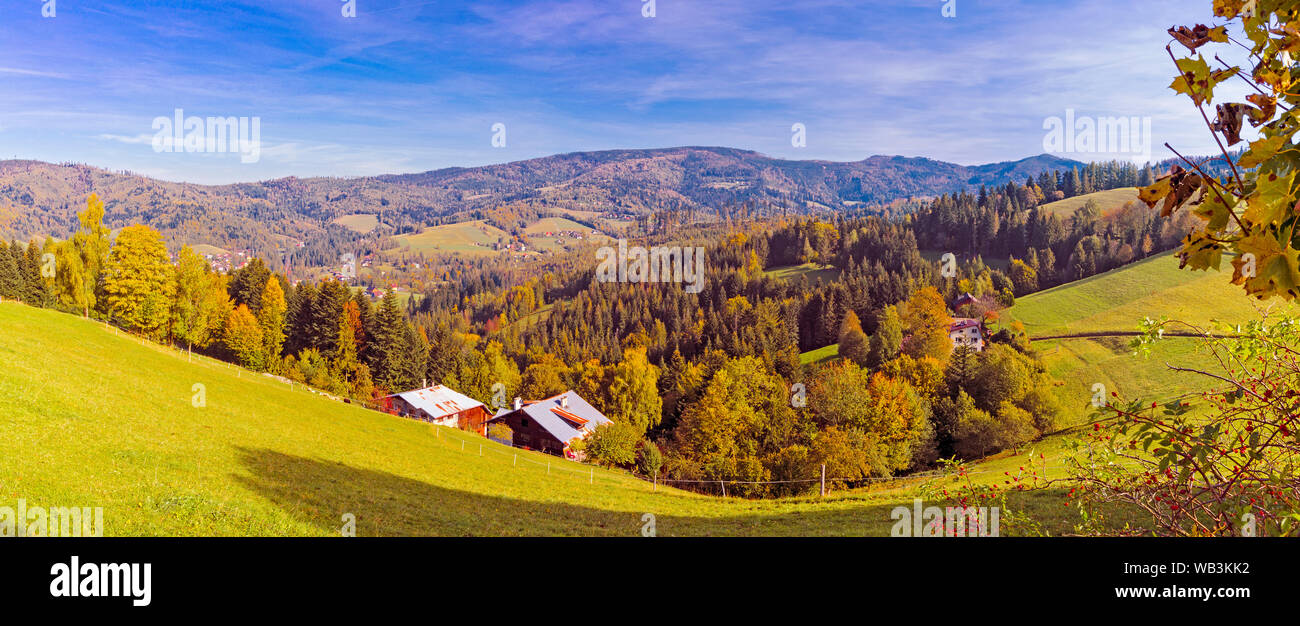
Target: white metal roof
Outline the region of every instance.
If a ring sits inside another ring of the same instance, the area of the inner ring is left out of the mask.
[[[433,418],[444,417],[485,405],[443,385],[435,385],[430,387],[403,392],[393,395],[401,398],[415,408],[422,410]]]

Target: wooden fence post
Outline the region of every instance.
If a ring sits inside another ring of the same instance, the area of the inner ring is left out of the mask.
[[[513,458],[512,465],[513,465],[517,466],[517,453],[515,453]]]
[[[657,491],[657,468],[654,472],[654,484],[653,491]]]
[[[823,497],[826,495],[825,480],[826,465],[822,463],[821,468],[821,496]]]
[[[722,496],[726,498],[726,493],[725,484],[726,483],[721,480],[719,480],[720,485],[722,490]]]
[[[594,484],[594,468],[589,468],[590,472],[589,477],[589,484]]]

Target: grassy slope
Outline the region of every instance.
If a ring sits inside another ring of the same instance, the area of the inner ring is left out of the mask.
[[[516,467],[510,450],[461,431],[443,430],[440,438],[430,426],[338,403],[201,357],[188,364],[183,353],[125,336],[77,317],[6,302],[0,308],[0,420],[0,501],[11,506],[18,497],[40,506],[104,506],[107,535],[336,535],[344,512],[356,514],[360,535],[637,535],[643,513],[655,513],[660,535],[837,535],[888,534],[890,508],[912,497],[905,489],[863,492],[828,497],[755,501],[714,498],[650,485],[620,473],[597,470],[591,485],[587,467],[534,453],[521,453]],[[206,407],[191,406],[195,383],[206,385]],[[469,441],[463,453],[458,440]]]
[[[832,344],[827,346],[802,353],[800,356],[800,363],[803,365],[814,365],[832,361],[839,358],[839,353],[838,344]]]
[[[1129,202],[1137,201],[1137,189],[1132,187],[1125,187],[1072,197],[1042,205],[1041,210],[1050,214],[1057,214],[1064,218],[1069,216],[1085,205],[1088,200],[1095,200],[1104,214],[1108,213],[1113,209],[1121,207]]]
[[[805,276],[810,283],[815,283],[820,279],[822,283],[827,284],[839,278],[841,270],[830,265],[821,265],[814,263],[805,263],[807,264],[774,267],[764,271],[765,275],[782,280],[796,280],[801,276]]]
[[[1162,316],[1204,325],[1212,319],[1241,322],[1257,315],[1255,307],[1239,288],[1228,284],[1229,275],[1213,272],[1200,273],[1179,269],[1176,258],[1168,254],[1150,258],[1100,275],[1020,298],[1003,316],[1004,321],[1021,320],[1031,337],[1111,331],[1136,331],[1143,317],[1158,318]],[[1208,388],[1203,380],[1170,371],[1164,364],[1190,363],[1201,356],[1195,339],[1167,338],[1157,344],[1149,358],[1134,357],[1129,348],[1130,337],[1049,340],[1034,342],[1054,376],[1065,383],[1057,389],[1070,421],[1078,422],[1091,412],[1092,385],[1099,382],[1129,398],[1138,396],[1163,399]]]
[[[447,253],[460,253],[468,255],[495,255],[500,253],[477,243],[489,246],[501,239],[509,239],[508,234],[501,230],[482,221],[470,221],[427,228],[416,234],[401,235],[393,238],[402,246],[417,251]]]
[[[367,233],[375,229],[378,225],[378,216],[371,214],[351,214],[338,217],[333,222],[358,233]]]
[[[915,497],[916,481],[817,498],[748,501],[716,498],[651,486],[620,473],[598,470],[589,485],[588,467],[523,452],[516,467],[511,450],[484,441],[456,431],[434,431],[429,426],[341,404],[204,358],[189,364],[182,353],[127,337],[75,317],[7,302],[0,305],[0,384],[0,503],[24,497],[30,504],[104,506],[108,535],[334,535],[344,513],[355,513],[362,535],[636,535],[644,512],[655,513],[663,535],[887,535],[890,509]],[[1167,255],[1024,298],[1006,315],[1023,320],[1034,334],[1132,329],[1141,316],[1171,314],[1197,321],[1251,315],[1250,302],[1226,284],[1224,275],[1185,272]],[[1091,382],[1104,382],[1127,393],[1170,394],[1191,383],[1165,373],[1163,361],[1194,356],[1193,341],[1167,339],[1150,361],[1131,357],[1120,339],[1037,342],[1057,377],[1067,381],[1060,392],[1074,419],[1086,414]],[[1069,530],[1072,519],[1055,492],[1042,492],[1014,500],[1058,534]],[[975,466],[977,482],[996,481],[1025,464],[1029,450],[991,458]],[[1032,446],[1045,455],[1051,476],[1060,476],[1061,439],[1053,436]],[[207,406],[191,407],[194,383],[206,385]]]
[[[546,217],[538,220],[530,224],[525,228],[524,232],[528,234],[539,235],[548,232],[571,231],[586,232],[590,232],[592,229],[570,219],[557,217]]]
[[[562,231],[573,231],[585,234],[585,240],[597,239],[601,241],[610,241],[609,237],[602,235],[597,238],[593,237],[591,228],[570,219],[557,217],[547,217],[536,221],[526,227],[523,231],[529,236],[529,240],[539,251],[550,252],[559,252],[576,243],[572,238],[561,238],[555,234]],[[562,246],[557,242],[562,239],[568,243]],[[553,234],[549,237],[545,236],[548,232]]]
[[[203,255],[214,255],[229,254],[228,250],[207,244],[197,244],[190,247],[197,253]]]

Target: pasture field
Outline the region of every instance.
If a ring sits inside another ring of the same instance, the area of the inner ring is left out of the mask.
[[[1259,305],[1228,281],[1231,275],[1218,272],[1195,272],[1178,268],[1178,260],[1172,253],[1159,255],[1093,277],[1021,297],[1012,308],[1002,312],[1003,322],[1021,321],[1031,338],[1055,336],[1136,332],[1142,319],[1167,317],[1207,328],[1213,320],[1236,323],[1259,317]],[[1214,388],[1209,381],[1171,371],[1166,365],[1193,364],[1206,354],[1195,338],[1167,337],[1155,344],[1149,357],[1134,356],[1129,345],[1133,337],[1098,336],[1034,341],[1052,375],[1062,382],[1056,393],[1065,408],[1069,423],[1079,423],[1091,413],[1092,386],[1098,382],[1126,397],[1163,400]],[[1182,326],[1169,328],[1170,332],[1191,330]]]
[[[1126,187],[1085,194],[1041,205],[1040,210],[1049,214],[1056,214],[1064,218],[1069,216],[1082,207],[1090,200],[1095,200],[1104,215],[1131,202],[1138,202],[1137,195],[1137,187]]]
[[[454,254],[462,254],[472,256],[488,256],[501,254],[490,247],[496,242],[509,240],[509,235],[504,231],[481,220],[427,227],[419,233],[399,235],[393,238],[400,246],[415,252]]]
[[[375,229],[379,224],[377,215],[371,214],[351,214],[338,217],[332,222],[359,233],[367,233]]]

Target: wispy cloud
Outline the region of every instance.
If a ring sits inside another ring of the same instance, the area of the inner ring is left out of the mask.
[[[1210,21],[1206,11],[1175,0],[958,0],[958,18],[944,19],[935,0],[658,0],[655,18],[644,18],[639,1],[577,0],[488,0],[471,4],[397,0],[357,0],[358,18],[342,17],[340,3],[325,1],[135,0],[93,6],[62,5],[57,19],[42,19],[37,11],[16,12],[0,26],[0,72],[8,83],[0,99],[0,154],[55,160],[71,159],[206,183],[291,176],[356,175],[500,162],[576,150],[683,145],[728,145],[788,158],[855,160],[874,154],[899,154],[973,163],[1019,158],[1042,151],[1043,120],[1072,108],[1081,114],[1151,117],[1157,138],[1200,153],[1213,148],[1194,109],[1165,88],[1173,74],[1163,49],[1169,24]],[[150,120],[179,108],[196,115],[261,117],[264,150],[257,164],[152,151]],[[794,121],[807,125],[807,148],[792,147],[789,128]],[[509,129],[507,148],[491,147],[491,126],[499,121]]]

